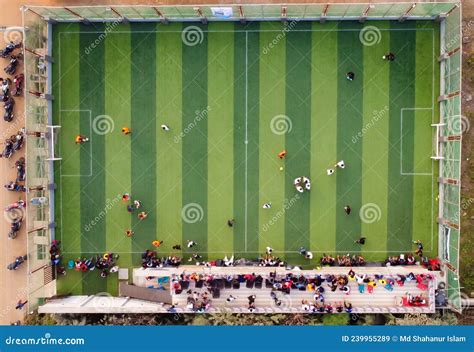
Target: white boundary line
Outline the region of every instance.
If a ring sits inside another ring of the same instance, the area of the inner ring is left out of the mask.
[[[59,176],[60,198],[60,206],[61,210],[60,214],[61,214],[60,220],[61,224],[61,242],[63,242],[63,234],[64,230],[63,221],[63,202],[62,181],[63,177],[92,177],[93,173],[92,164],[92,144],[93,143],[89,142],[90,156],[90,175],[73,175],[63,174],[62,169],[62,162],[64,159],[59,161],[60,177]],[[62,112],[78,112],[80,120],[80,112],[83,111],[89,112],[89,128],[90,132],[89,136],[92,136],[92,121],[91,110],[60,110],[59,119],[59,123],[62,127]],[[59,143],[59,151],[60,149],[61,143]],[[61,89],[61,80],[60,81],[60,91]]]
[[[200,30],[204,33],[234,33],[253,32],[257,33],[266,32],[281,32],[283,28],[281,29],[276,29],[254,30]],[[354,28],[355,29],[291,29],[292,32],[354,32],[359,32],[362,30]],[[152,31],[116,31],[114,30],[107,33],[107,35],[118,33],[182,33],[182,31],[162,31],[158,30]],[[433,31],[433,28],[384,28],[386,29],[379,28],[380,31]],[[94,34],[103,34],[105,31],[64,31],[59,34],[76,34],[81,33]]]
[[[208,33],[230,32],[234,33],[239,32],[246,32],[246,71],[245,75],[246,79],[245,102],[245,128],[246,142],[248,141],[248,33],[253,32],[257,33],[264,32],[271,32],[280,33],[281,29],[271,29],[267,30],[204,30],[201,32]],[[261,253],[259,252],[247,252],[248,218],[247,200],[248,182],[248,162],[247,158],[248,150],[248,145],[246,143],[245,152],[245,252],[240,253]],[[388,29],[378,29],[382,31],[431,31],[433,35],[432,41],[433,41],[432,49],[433,53],[432,95],[434,100],[434,91],[435,73],[434,75],[435,59],[434,30],[431,28],[404,28],[396,29],[390,28]],[[359,32],[361,29],[318,29],[302,30],[294,29],[291,31],[300,32]],[[183,31],[112,31],[106,35],[112,34],[145,33],[180,33]],[[104,31],[65,31],[59,33],[59,56],[61,56],[61,39],[62,35],[70,34],[91,33],[102,34]],[[60,111],[89,111],[90,129],[92,128],[92,119],[90,110],[61,110],[61,103],[62,79],[59,82],[59,105]],[[62,177],[78,177],[83,175],[62,175],[62,166],[60,163],[60,187],[62,187]],[[433,209],[434,201],[432,199],[431,216],[432,237],[431,250],[433,246]],[[429,174],[408,174],[400,173],[403,175],[430,175],[434,177],[433,169],[434,163],[432,160],[432,172]],[[396,253],[393,251],[363,251],[367,253]],[[433,114],[432,122],[434,119],[434,107],[430,108],[411,108],[412,110],[421,109],[432,110]],[[63,196],[61,191],[61,228],[63,222],[62,215],[63,201],[62,203]],[[294,252],[290,251],[281,252],[275,251],[275,253],[300,253],[297,251]],[[92,158],[91,160],[90,175],[84,175],[89,177],[92,176]],[[59,75],[61,78],[61,62],[59,59]],[[401,120],[402,118],[403,110],[410,110],[410,108],[401,108]],[[333,251],[333,253],[345,253],[348,251]],[[129,254],[140,253],[142,252],[123,252]],[[72,252],[64,252],[64,254],[76,254]],[[90,144],[90,151],[92,156],[92,144]],[[214,253],[228,253],[226,252],[211,252]],[[312,251],[315,253],[324,253],[317,251]],[[432,185],[432,198],[434,193]],[[82,252],[80,253],[88,254],[88,252]],[[411,247],[407,252],[412,251]],[[61,240],[63,234],[61,230]],[[61,114],[59,122],[61,123]]]
[[[93,173],[92,153],[93,153],[92,145],[91,140],[90,140],[88,144],[89,145],[90,161],[90,171],[88,175],[78,174],[79,175],[69,174],[63,174],[62,171],[62,161],[60,164],[60,177],[92,177]],[[83,112],[88,112],[89,114],[89,138],[91,138],[92,134],[92,114],[91,110],[60,110],[59,123],[62,127],[62,113],[65,112],[78,112],[79,114],[79,120],[80,118],[80,113]]]
[[[400,254],[400,252],[410,253],[413,252],[413,248],[411,247],[403,250],[391,251],[384,250],[380,251],[379,250],[367,251],[364,250],[364,253],[372,253],[377,254],[381,253],[385,254]],[[222,254],[229,255],[229,251],[209,251],[205,252],[201,251],[193,251],[193,253],[202,254]],[[262,254],[262,251],[235,251],[232,253],[236,254],[240,253],[247,254]],[[300,251],[281,251],[275,250],[271,253],[290,254],[300,254]],[[137,252],[133,251],[121,252],[114,251],[113,253],[118,254],[143,254],[143,251]],[[330,254],[346,254],[349,252],[346,250],[342,250],[338,251],[331,251]],[[80,254],[91,254],[96,255],[101,251],[91,252],[85,252],[81,251]],[[317,253],[324,254],[329,252],[327,251],[318,251],[312,250],[311,253]],[[66,255],[69,254],[78,254],[79,252],[62,252],[61,253]],[[350,253],[354,253],[351,250]]]
[[[403,176],[432,176],[433,174],[433,170],[429,173],[417,173],[403,172],[403,117],[404,111],[430,110],[433,111],[433,108],[403,108],[401,109],[400,120],[401,135],[400,144],[400,174]],[[435,161],[431,161],[431,164],[433,168],[433,162]]]
[[[245,217],[245,252],[247,252],[248,225],[248,203],[247,205],[248,199],[248,33],[246,33],[246,37],[245,60],[245,142],[244,140],[245,146],[245,211],[244,209]]]

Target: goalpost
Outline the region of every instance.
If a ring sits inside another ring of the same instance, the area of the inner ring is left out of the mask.
[[[51,161],[55,161],[62,160],[62,157],[56,157],[55,151],[55,147],[57,140],[57,133],[59,133],[59,129],[62,127],[58,125],[48,125],[47,127],[50,133],[49,134],[49,142],[50,140],[49,146],[50,148],[49,153],[50,157],[45,160]]]

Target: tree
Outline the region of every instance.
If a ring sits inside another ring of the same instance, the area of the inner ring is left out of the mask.
[[[326,314],[322,316],[323,325],[335,326],[342,325],[348,325],[349,319],[349,314],[345,313],[341,313],[343,314]]]
[[[457,319],[455,315],[451,313],[447,313],[443,315],[437,314],[407,314],[401,317],[391,316],[391,318],[386,325],[414,326],[421,325],[457,325]]]

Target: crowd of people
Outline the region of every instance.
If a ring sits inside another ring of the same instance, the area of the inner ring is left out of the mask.
[[[60,247],[60,241],[56,240],[53,240],[50,246],[50,250],[49,251],[51,263],[56,272],[56,274],[61,275],[66,275],[66,271],[64,266],[61,266],[61,262],[62,258]]]
[[[148,250],[147,248],[141,257],[141,262],[142,260],[141,266],[146,269],[147,268],[175,267],[178,267],[181,263],[181,257],[175,256],[169,256],[159,257],[156,251]]]
[[[199,313],[203,313],[207,311],[208,311],[211,306],[211,301],[209,293],[207,291],[201,292],[189,290],[187,292],[188,295],[186,309],[194,311]]]
[[[420,240],[415,240],[417,241],[413,241],[417,248],[414,256],[413,253],[401,254],[397,256],[389,256],[384,262],[384,266],[396,266],[415,265],[419,264],[431,271],[435,271],[440,270],[441,264],[440,260],[436,258],[431,259],[423,255],[423,251],[424,247]]]
[[[172,275],[172,289],[175,294],[181,294],[184,290],[189,296],[188,303],[193,310],[206,311],[210,305],[210,297],[219,298],[221,289],[232,289],[235,293],[243,284],[247,288],[254,289],[269,288],[270,295],[276,306],[282,306],[282,296],[290,295],[293,290],[309,292],[312,296],[312,300],[304,299],[302,303],[302,309],[306,312],[322,313],[341,312],[352,312],[352,304],[348,300],[330,303],[327,297],[333,292],[340,292],[348,297],[353,294],[353,289],[359,294],[372,294],[378,289],[383,289],[390,292],[397,286],[402,287],[411,283],[422,291],[428,290],[429,282],[435,279],[432,274],[391,274],[387,276],[376,274],[357,273],[351,268],[347,274],[334,275],[330,274],[323,275],[319,274],[309,275],[289,273],[285,274],[279,274],[274,271],[266,275],[252,273],[242,274],[230,274],[226,275],[194,273],[188,274],[184,272],[179,275]],[[251,313],[256,310],[257,296],[252,294],[248,299],[248,309]],[[197,295],[199,289],[206,291],[204,304],[197,299],[202,296]],[[238,299],[231,294],[226,301],[232,303]],[[194,290],[190,288],[190,282],[194,282]]]
[[[334,304],[328,303],[314,302],[308,301],[310,300],[303,299],[301,303],[301,309],[306,312],[319,313],[333,313],[335,312],[340,313],[344,312],[348,313],[352,313],[353,309],[351,302],[342,301],[344,302],[335,302]]]
[[[348,254],[340,256],[339,255],[335,258],[327,254],[323,254],[322,258],[320,260],[321,265],[326,266],[336,266],[334,265],[348,267],[361,266],[365,266],[366,262],[364,257],[360,255],[352,255]]]
[[[93,271],[97,269],[100,275],[100,277],[105,278],[110,274],[118,272],[119,268],[116,264],[116,260],[120,257],[118,255],[110,252],[107,252],[102,255],[96,255],[95,257],[85,258],[78,258],[75,260],[70,260],[68,264],[69,269],[73,269],[80,272],[88,272]]]

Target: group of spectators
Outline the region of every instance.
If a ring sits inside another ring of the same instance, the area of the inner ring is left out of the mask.
[[[339,256],[339,255],[335,258],[329,255],[323,254],[323,256],[320,261],[321,265],[326,266],[336,266],[334,265],[348,267],[361,266],[365,266],[366,262],[364,257],[360,255],[352,255],[348,254],[341,256]]]
[[[391,275],[386,277],[379,275],[358,274],[351,268],[346,275],[336,275],[330,274],[324,275],[318,274],[309,276],[307,275],[290,273],[283,275],[272,272],[267,276],[258,275],[254,273],[229,275],[201,274],[196,273],[188,274],[184,273],[172,276],[172,289],[176,295],[186,290],[188,296],[188,308],[197,311],[207,311],[210,306],[210,294],[214,298],[220,297],[220,289],[239,289],[242,283],[248,288],[265,288],[270,289],[270,294],[276,306],[282,306],[281,295],[290,295],[292,290],[312,292],[313,299],[310,303],[307,299],[302,301],[302,309],[306,312],[322,313],[341,312],[352,312],[352,304],[345,301],[341,302],[329,303],[326,297],[328,293],[337,291],[349,296],[352,292],[352,288],[357,287],[359,294],[367,293],[372,294],[378,286],[388,291],[393,291],[395,285],[402,286],[411,282],[415,284],[419,290],[427,290],[429,282],[435,278],[431,275],[409,273],[409,275]],[[256,296],[251,294],[248,298],[248,309],[251,313],[256,310]],[[204,289],[207,293],[203,296],[199,296],[197,289]],[[237,299],[231,295],[226,300],[231,303]],[[195,290],[189,289],[190,282],[194,282]],[[199,301],[198,297],[205,298]]]
[[[61,260],[62,258],[60,248],[60,241],[56,240],[53,240],[50,246],[50,250],[49,251],[51,263],[53,267],[56,271],[56,274],[62,275],[66,275],[66,271],[64,267],[65,266],[61,266]]]
[[[151,268],[172,267],[178,267],[181,263],[182,258],[176,256],[158,257],[156,251],[147,250],[142,254],[141,259],[142,263],[141,264],[143,268]]]
[[[118,272],[119,268],[116,264],[116,260],[117,260],[119,256],[110,252],[105,252],[102,256],[98,255],[94,257],[86,258],[78,258],[74,261],[71,260],[69,263],[69,268],[73,268],[77,271],[83,272],[94,271],[96,268],[100,273],[100,277],[105,278],[110,274]]]
[[[208,291],[201,292],[189,290],[186,292],[188,295],[186,308],[195,312],[202,313],[208,311],[211,306],[211,300]]]
[[[333,313],[335,309],[337,313],[347,312],[345,313],[352,313],[353,309],[351,302],[336,302],[333,304],[329,303],[311,302],[305,299],[300,303],[302,304],[301,309],[306,312],[319,313]]]

